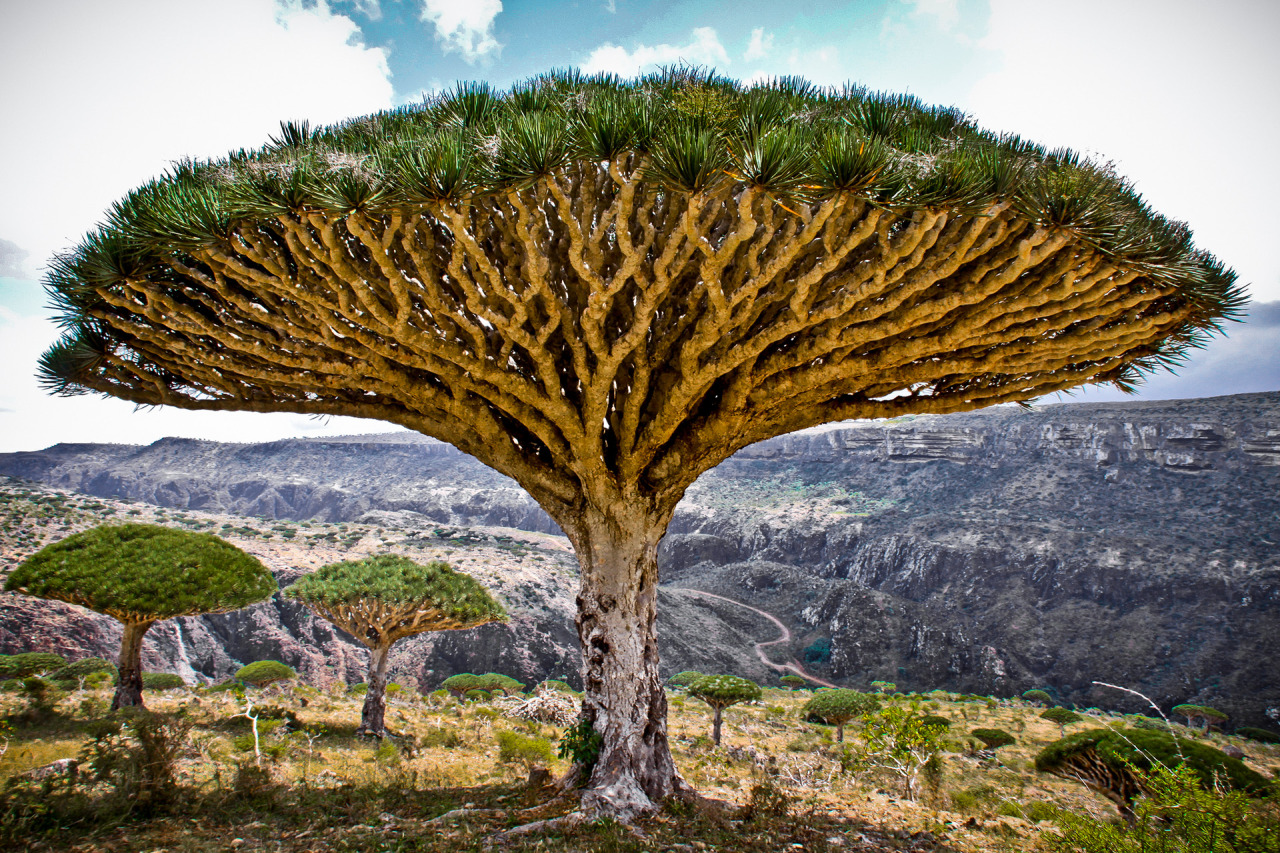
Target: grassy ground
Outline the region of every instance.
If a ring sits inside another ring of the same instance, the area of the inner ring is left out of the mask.
[[[14,693],[0,695],[0,712],[12,720],[0,764],[0,784],[11,785],[0,808],[0,837],[33,851],[338,851],[461,851],[481,849],[490,834],[523,821],[513,814],[436,824],[427,821],[457,807],[520,809],[540,800],[525,784],[527,767],[501,761],[496,732],[506,729],[554,743],[562,729],[505,717],[500,702],[460,704],[448,699],[399,694],[389,701],[387,724],[400,736],[380,743],[354,737],[362,698],[297,686],[255,697],[271,713],[292,712],[300,728],[266,722],[260,730],[261,769],[256,768],[252,735],[241,700],[226,692],[176,691],[148,695],[150,709],[169,712],[182,708],[193,725],[176,751],[176,783],[152,792],[120,773],[114,783],[27,780],[22,774],[62,758],[76,758],[102,733],[109,693],[84,690],[62,695],[51,711],[31,713],[29,701]],[[703,794],[728,802],[735,808],[723,814],[676,807],[642,824],[643,839],[618,826],[598,825],[520,840],[507,848],[608,851],[672,850],[867,851],[896,850],[991,851],[1034,850],[1054,831],[1057,809],[1111,820],[1115,807],[1075,784],[1035,772],[1030,760],[1043,745],[1059,737],[1058,726],[1040,719],[1038,709],[1016,700],[992,704],[936,694],[921,698],[922,710],[951,719],[951,751],[944,752],[942,777],[915,802],[904,797],[900,780],[883,772],[842,769],[843,746],[833,742],[833,728],[802,722],[799,710],[810,694],[768,690],[760,703],[727,709],[722,746],[709,743],[710,709],[690,697],[672,696],[670,730],[679,772]],[[1280,774],[1280,748],[1214,734],[1211,743],[1241,745],[1253,767],[1268,776]],[[962,736],[979,727],[1005,729],[1018,739],[991,756],[965,750]],[[1119,721],[1103,715],[1068,727],[1070,731]],[[845,733],[848,741],[857,742],[856,726]],[[556,759],[553,773],[567,768]]]

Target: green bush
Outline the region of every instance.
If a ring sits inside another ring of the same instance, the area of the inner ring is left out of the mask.
[[[182,689],[189,685],[178,675],[170,673],[143,672],[142,676],[143,688],[149,690],[159,690]]]
[[[1002,729],[986,728],[977,728],[971,731],[972,736],[983,742],[987,749],[997,749],[1000,747],[1012,744],[1016,742],[1015,738],[1010,734]]]
[[[498,673],[487,673],[479,676],[479,683],[475,686],[491,694],[498,693],[505,695],[513,695],[521,692],[525,685],[514,678]]]
[[[40,652],[30,652],[7,656],[0,656],[0,678],[9,679],[20,679],[33,675],[43,675],[50,674],[66,666],[67,662],[64,658],[56,654]]]
[[[577,691],[574,690],[572,686],[563,681],[554,679],[547,679],[540,683],[539,687],[545,687],[555,691],[573,695],[578,695]]]
[[[470,702],[486,701],[491,698],[491,694],[485,690],[477,688],[466,691],[465,699]]]
[[[368,684],[364,681],[348,686],[345,692],[349,695],[365,695],[368,690]]]
[[[686,689],[690,683],[699,678],[704,677],[703,673],[696,671],[682,671],[670,677],[666,683],[668,687],[676,689]]]
[[[802,689],[807,685],[807,681],[802,677],[794,675],[783,675],[779,680],[782,685],[794,690]]]
[[[450,749],[464,745],[464,741],[457,731],[451,728],[432,726],[427,728],[421,736],[420,742],[423,747],[437,747]]]
[[[100,657],[90,657],[75,661],[53,672],[49,677],[56,683],[69,685],[68,689],[77,687],[81,679],[98,672],[108,673],[110,679],[113,683],[118,677],[118,670],[114,663]]]
[[[1039,689],[1031,689],[1026,691],[1022,694],[1022,698],[1034,704],[1046,705],[1051,705],[1053,701],[1052,697],[1046,691]]]
[[[479,676],[469,673],[461,673],[449,677],[442,682],[441,687],[447,690],[455,697],[462,698],[471,690],[480,689],[481,683]]]
[[[939,727],[945,730],[950,728],[952,722],[949,718],[939,715],[934,714],[924,715],[923,720],[925,724]]]
[[[1280,744],[1280,734],[1275,733],[1267,730],[1253,727],[1243,727],[1235,731],[1236,735],[1262,743],[1273,744]]]
[[[551,763],[554,757],[552,745],[548,739],[524,734],[510,730],[500,730],[495,734],[499,747],[499,762],[505,764],[518,764],[530,771],[537,767],[545,767]]]
[[[250,663],[243,667],[235,673],[235,679],[255,687],[263,688],[272,684],[296,678],[296,672],[293,668],[275,660],[263,660]]]
[[[1172,768],[1157,764],[1142,774],[1141,785],[1146,794],[1135,801],[1129,827],[1101,821],[1084,815],[1055,810],[1053,817],[1062,833],[1052,839],[1052,849],[1074,853],[1266,853],[1274,853],[1280,834],[1280,810],[1273,804],[1260,806],[1244,793],[1223,788],[1207,781],[1190,766]]]

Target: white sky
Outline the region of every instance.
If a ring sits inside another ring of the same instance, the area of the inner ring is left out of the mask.
[[[114,200],[182,156],[215,157],[234,147],[260,146],[284,118],[326,123],[415,99],[420,92],[397,88],[398,78],[451,83],[435,74],[462,62],[467,76],[503,84],[539,70],[570,65],[630,73],[682,59],[710,64],[733,76],[800,74],[823,84],[855,79],[877,87],[907,88],[928,100],[946,99],[975,115],[984,127],[1013,130],[1049,145],[1069,145],[1115,161],[1160,212],[1189,221],[1199,242],[1237,269],[1259,303],[1280,301],[1280,258],[1272,249],[1270,200],[1280,196],[1280,168],[1273,150],[1280,131],[1275,91],[1280,79],[1280,3],[1255,0],[1075,0],[880,0],[809,7],[699,0],[661,18],[643,16],[644,2],[577,6],[579,18],[550,14],[534,40],[520,40],[532,3],[443,0],[324,2],[252,0],[49,0],[0,5],[0,272],[0,404],[0,452],[41,448],[60,441],[150,442],[167,434],[249,441],[303,434],[366,432],[393,428],[376,422],[334,419],[326,424],[299,416],[135,410],[129,404],[95,397],[49,398],[34,385],[34,359],[57,337],[35,283],[48,256],[77,242]],[[1253,359],[1249,383],[1219,391],[1277,389],[1280,324],[1251,326],[1188,369],[1193,373]],[[1159,394],[1195,396],[1224,386],[1186,381]]]

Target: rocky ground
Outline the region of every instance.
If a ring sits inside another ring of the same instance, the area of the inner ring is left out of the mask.
[[[543,754],[531,762],[561,773],[568,765],[549,756],[564,727],[516,719],[510,712],[519,699],[466,703],[403,691],[389,699],[387,721],[397,738],[382,743],[354,737],[362,700],[342,690],[299,683],[242,696],[203,689],[147,694],[148,706],[158,712],[184,711],[193,728],[177,740],[175,798],[148,808],[118,795],[124,779],[95,783],[88,767],[74,782],[64,777],[32,778],[26,774],[60,760],[85,758],[87,745],[101,737],[109,691],[80,690],[64,695],[35,721],[25,698],[0,692],[0,716],[16,723],[0,732],[0,846],[19,833],[23,850],[75,853],[270,851],[277,853],[456,853],[483,850],[490,835],[523,821],[510,812],[436,822],[443,813],[462,807],[512,808],[539,802],[540,794],[525,787],[528,766],[517,755]],[[850,724],[843,744],[834,742],[832,727],[806,723],[801,710],[811,693],[768,689],[760,701],[726,709],[721,746],[710,743],[710,709],[691,696],[672,695],[670,731],[677,768],[703,795],[722,801],[726,811],[705,813],[675,808],[640,824],[641,838],[609,824],[521,839],[500,849],[623,852],[761,851],[973,853],[1047,850],[1068,815],[1113,821],[1116,807],[1078,784],[1034,771],[1032,757],[1061,732],[1039,716],[1043,710],[1020,700],[992,701],[943,693],[883,700],[948,719],[938,774],[909,798],[899,775],[849,759],[860,743],[859,724]],[[1280,748],[1217,733],[1204,737],[1175,725],[1173,730],[1219,748],[1240,747],[1251,767],[1269,776],[1280,774]],[[976,727],[1009,731],[1016,743],[983,753],[965,736]],[[509,731],[535,742],[528,753],[504,753],[497,738]],[[1069,726],[1068,732],[1127,722],[1114,714],[1098,713]],[[246,718],[246,698],[253,700],[262,719],[258,753]],[[1280,815],[1273,814],[1273,832],[1280,831]]]

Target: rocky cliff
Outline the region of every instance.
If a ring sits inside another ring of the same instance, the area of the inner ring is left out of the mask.
[[[681,588],[709,590],[774,613],[795,633],[791,651],[821,676],[855,687],[882,678],[902,687],[1009,693],[1042,686],[1079,705],[1125,706],[1124,694],[1092,685],[1097,680],[1141,690],[1163,703],[1189,701],[1221,707],[1242,722],[1265,722],[1264,710],[1280,703],[1280,393],[1156,403],[1075,404],[831,426],[755,444],[703,477],[689,490],[662,548],[664,666],[768,675],[749,648],[752,640],[773,639],[774,629],[742,608],[685,595]],[[170,439],[145,447],[63,444],[42,452],[0,455],[0,472],[67,490],[193,511],[417,530],[418,541],[440,544],[439,529],[483,525],[522,529],[556,543],[557,576],[528,601],[528,623],[519,640],[541,650],[519,665],[561,671],[572,666],[572,567],[554,525],[516,485],[447,446],[412,435],[229,445]],[[417,671],[486,668],[473,641],[452,653],[449,638],[405,652],[438,662]],[[312,640],[293,630],[300,649]],[[235,636],[267,628],[244,625]]]

